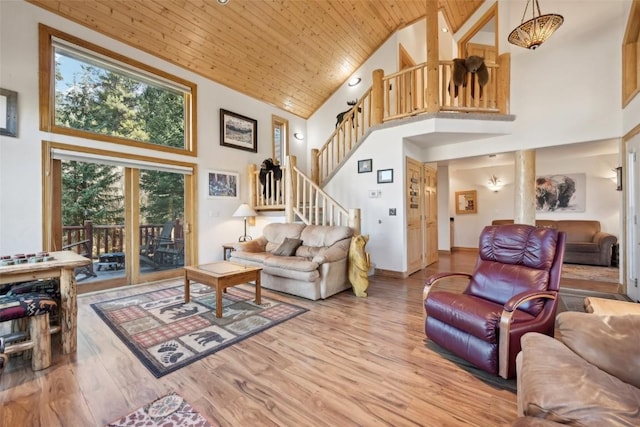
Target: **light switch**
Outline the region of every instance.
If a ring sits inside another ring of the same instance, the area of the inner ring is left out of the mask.
[[[389,211],[389,216],[396,216],[396,209],[394,208],[390,208]]]

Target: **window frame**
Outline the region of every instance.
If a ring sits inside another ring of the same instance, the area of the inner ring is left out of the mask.
[[[284,166],[286,159],[289,154],[289,124],[288,120],[283,118],[276,115],[272,115],[272,128],[271,132],[272,144],[272,158],[275,164],[280,164]],[[281,143],[280,151],[282,155],[282,158],[277,158],[276,153],[276,147],[275,132],[276,128],[280,128],[280,145]]]
[[[622,108],[626,107],[640,91],[640,0],[633,0],[630,10],[622,46]]]
[[[53,133],[119,144],[181,155],[197,156],[197,139],[195,129],[197,129],[197,84],[188,81],[114,52],[42,24],[39,24],[39,92],[40,114],[40,130]],[[56,125],[54,116],[55,110],[55,61],[54,38],[109,59],[126,67],[130,67],[133,71],[138,70],[140,74],[147,74],[157,77],[159,81],[165,80],[190,89],[190,93],[185,93],[185,146],[181,148],[172,147],[120,137],[100,134]]]

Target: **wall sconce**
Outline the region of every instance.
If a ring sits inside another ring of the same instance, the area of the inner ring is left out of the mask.
[[[623,189],[623,184],[622,186],[623,180],[622,167],[620,166],[614,169],[616,173],[616,181],[615,179],[616,185],[616,190],[618,191],[622,191]]]
[[[353,87],[357,85],[361,82],[361,78],[359,77],[353,77],[353,78],[349,80],[348,85],[349,87]]]
[[[247,234],[247,221],[248,217],[253,217],[257,215],[257,214],[247,203],[242,203],[233,214],[234,217],[244,217],[244,234],[239,237],[238,241],[241,242],[252,240],[252,237]]]
[[[501,180],[494,175],[492,175],[489,180],[487,186],[490,190],[494,192],[498,192],[504,185]]]
[[[294,138],[299,141],[302,141],[304,139],[304,135],[301,133],[297,132],[293,134]]]

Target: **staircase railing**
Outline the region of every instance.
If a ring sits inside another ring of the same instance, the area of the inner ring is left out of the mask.
[[[345,114],[342,122],[338,124],[332,134],[319,150],[314,150],[312,158],[316,167],[312,167],[312,174],[317,183],[325,180],[333,170],[344,161],[346,157],[354,147],[356,143],[372,125],[371,88],[369,88],[352,108],[349,112]]]
[[[256,165],[252,164],[248,168],[249,184],[249,202],[256,211],[265,210],[285,210],[285,193],[286,183],[288,179],[288,175],[286,172],[286,167],[281,167],[282,174],[280,179],[276,179],[273,171],[267,172],[264,177],[265,184],[263,185],[260,178],[260,170]]]
[[[296,218],[308,225],[339,225],[351,227],[356,234],[360,234],[360,209],[351,209],[347,210],[331,197],[299,169],[297,168],[295,155],[288,158],[289,165],[287,171],[288,178],[286,191],[287,199],[285,214],[287,222],[294,222]]]
[[[427,63],[417,65],[386,76],[382,75],[382,70],[374,70],[373,75],[373,84],[350,111],[321,148],[312,150],[312,180],[322,186],[345,161],[361,139],[370,128],[381,123],[429,112],[428,104],[437,104],[435,111],[446,111],[463,113],[509,114],[510,54],[501,54],[495,63],[486,63],[489,73],[489,81],[482,89],[477,80],[477,74],[466,74],[466,85],[457,88],[452,84],[453,60],[438,62],[438,79],[435,90],[427,85]]]

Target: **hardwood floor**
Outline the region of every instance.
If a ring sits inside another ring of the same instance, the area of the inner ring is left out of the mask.
[[[314,302],[265,290],[263,295],[306,307],[311,311],[156,380],[94,312],[89,303],[181,284],[177,280],[79,296],[78,352],[70,357],[55,353],[51,368],[33,373],[29,361],[12,358],[0,381],[0,426],[102,426],[171,391],[176,391],[208,418],[217,420],[222,426],[488,426],[509,425],[516,417],[515,381],[492,377],[467,365],[425,339],[422,294],[424,279],[437,271],[472,271],[475,260],[473,253],[440,256],[439,262],[402,280],[379,277],[371,278],[368,298],[357,298],[349,290],[323,301]],[[571,287],[611,292],[615,285],[573,280]]]

